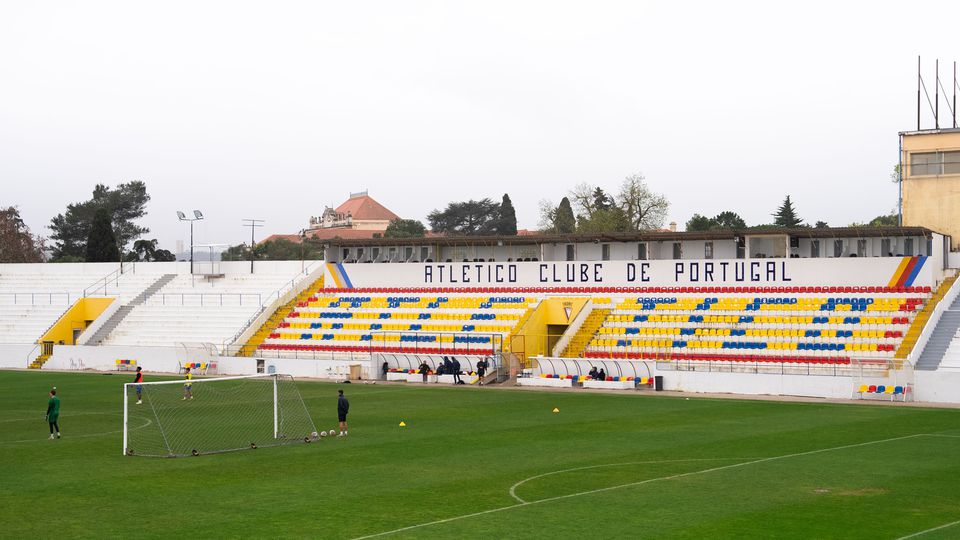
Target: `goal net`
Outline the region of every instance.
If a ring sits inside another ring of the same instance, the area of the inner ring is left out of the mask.
[[[127,455],[163,457],[178,457],[308,442],[316,428],[292,377],[288,375],[258,375],[250,376],[152,382],[142,384],[139,404],[136,383],[124,384],[123,409],[123,452]]]

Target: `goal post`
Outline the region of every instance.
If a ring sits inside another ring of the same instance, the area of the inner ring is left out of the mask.
[[[123,384],[123,454],[156,457],[176,457],[309,442],[316,428],[292,376],[279,374],[257,375]]]

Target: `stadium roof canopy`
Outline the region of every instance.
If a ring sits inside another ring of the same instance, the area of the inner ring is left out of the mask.
[[[706,240],[730,240],[751,236],[788,236],[802,238],[864,238],[921,236],[929,238],[938,233],[923,227],[854,227],[832,228],[792,228],[767,227],[760,228],[682,232],[678,231],[660,231],[557,235],[544,234],[512,236],[435,236],[404,238],[368,238],[364,239],[336,238],[325,239],[324,242],[333,245],[368,246],[388,246],[402,244],[428,244],[442,246],[538,245],[543,244],[574,243]]]

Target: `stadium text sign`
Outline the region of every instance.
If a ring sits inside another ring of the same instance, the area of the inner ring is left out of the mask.
[[[722,285],[819,286],[894,286],[929,285],[932,279],[931,270],[924,257],[886,257],[881,258],[693,260],[624,261],[411,263],[401,264],[327,264],[328,282],[344,288],[369,287],[404,287],[577,286],[703,286]]]

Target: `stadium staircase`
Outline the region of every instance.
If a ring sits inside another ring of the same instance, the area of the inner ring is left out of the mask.
[[[87,345],[99,345],[119,325],[136,306],[141,305],[149,298],[177,276],[174,274],[164,274],[132,300],[125,305],[120,307],[86,342]]]
[[[579,358],[592,340],[610,313],[610,309],[601,308],[592,310],[577,333],[569,343],[561,355],[564,358]]]
[[[35,358],[28,366],[29,369],[40,369],[45,362],[52,356],[52,346],[49,351],[45,351]]]
[[[923,308],[917,315],[912,322],[895,354],[894,359],[901,361],[906,360],[914,348],[933,311],[956,280],[958,276],[953,276],[945,279]],[[939,358],[943,356],[941,352],[932,369],[935,369],[935,365],[939,363]],[[931,339],[931,343],[926,346],[928,350],[932,344],[933,339]],[[928,358],[927,364],[933,361]],[[934,337],[938,336],[935,332]],[[916,369],[920,369],[918,365]],[[947,313],[943,315],[946,317]]]
[[[507,352],[511,350],[512,337],[521,330],[536,310],[539,303],[538,301],[535,305],[531,306],[525,311],[509,333],[505,336],[501,347],[502,351]]]
[[[915,369],[929,371],[936,370],[939,366],[951,344],[960,329],[960,297],[958,297],[942,315],[929,340],[922,352],[915,365]]]
[[[315,281],[290,301],[276,309],[266,322],[259,328],[239,350],[235,356],[240,357],[250,357],[254,355],[256,351],[263,343],[279,326],[284,320],[297,306],[315,295],[324,288],[324,279],[322,275]]]

